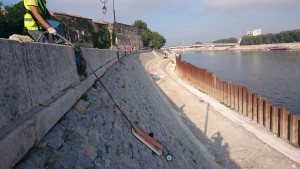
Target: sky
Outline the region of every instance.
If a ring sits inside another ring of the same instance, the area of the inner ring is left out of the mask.
[[[147,23],[148,28],[159,33],[166,38],[166,46],[192,44],[196,42],[210,42],[215,40],[233,37],[240,38],[246,34],[247,30],[262,29],[262,34],[271,33],[278,33],[281,31],[300,29],[300,0],[114,0],[115,7],[116,21],[123,24],[132,25],[135,20],[142,20]],[[104,16],[102,12],[103,3],[99,0],[47,0],[47,7],[49,11],[58,11],[66,13],[78,15],[96,20],[103,20],[109,22],[113,22],[113,0],[108,0],[106,4],[107,12]],[[6,5],[13,5],[21,0],[0,0]]]

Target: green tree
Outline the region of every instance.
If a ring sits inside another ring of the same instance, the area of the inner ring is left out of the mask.
[[[12,6],[3,6],[3,4],[4,3],[0,2],[1,13],[0,11],[0,37],[3,38],[8,38],[10,35],[15,34],[27,34],[24,28],[24,20],[23,18],[26,11],[22,1],[20,1],[20,2]]]
[[[166,41],[166,39],[161,35],[157,32],[152,32],[152,35],[153,37],[151,41],[152,46],[156,49],[160,49],[161,47],[165,45]]]
[[[6,11],[3,7],[3,4],[0,0],[0,26],[1,24],[0,29],[0,38],[3,38],[7,36],[6,33],[7,21],[5,15]]]
[[[153,32],[148,28],[147,23],[141,20],[136,20],[133,25],[135,27],[141,30],[141,35],[143,42],[144,46],[150,46],[156,48],[160,48],[166,43],[166,39],[161,35],[157,32]]]
[[[147,30],[143,30],[141,31],[141,35],[143,42],[144,46],[149,46],[151,41],[153,38],[152,31],[149,29],[145,29]]]
[[[238,39],[237,41],[237,38],[232,37],[227,39],[222,39],[214,41],[212,42],[215,43],[237,43]]]
[[[147,26],[146,22],[145,22],[141,20],[136,20],[133,25],[135,27],[141,30],[141,31],[149,29],[147,27]]]
[[[96,32],[92,33],[92,37],[93,45],[94,48],[105,49],[109,48],[110,46],[110,34],[108,30],[109,29],[103,28],[98,28],[100,29]],[[115,39],[115,37],[112,38]]]
[[[265,44],[284,43],[300,42],[300,29],[296,29],[298,30],[287,31],[283,31],[279,33],[274,34],[270,33],[262,35],[256,36],[243,36],[242,39],[241,45],[248,45]]]

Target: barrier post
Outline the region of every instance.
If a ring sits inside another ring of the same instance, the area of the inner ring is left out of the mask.
[[[197,89],[201,91],[201,70],[199,67],[197,70]]]
[[[214,94],[214,84],[213,73],[210,73],[210,95],[213,96]]]
[[[220,103],[221,101],[221,83],[219,78],[217,78],[217,99]]]
[[[252,93],[249,91],[247,95],[247,100],[248,104],[246,105],[248,105],[247,110],[248,117],[251,119],[253,119],[253,108],[252,99],[253,101],[252,97]]]
[[[221,81],[220,82],[221,92],[220,93],[221,101],[220,99],[221,103],[224,103],[224,99],[225,87],[225,82]]]
[[[231,82],[230,88],[231,96],[231,100],[230,98],[231,102],[231,108],[234,109],[235,105],[235,87],[233,86],[236,86],[232,83]]]
[[[238,109],[239,113],[243,114],[241,113],[243,113],[242,108],[243,110],[243,106],[241,105],[243,105],[243,101],[242,88],[240,85],[238,88],[238,106],[239,104]]]
[[[300,142],[299,137],[299,123],[300,117],[299,115],[291,114],[291,118],[290,133],[290,143],[295,146],[299,146]]]
[[[271,119],[270,110],[270,105],[269,101],[265,100],[264,100],[263,104],[264,114],[264,125],[266,129],[270,131],[271,129],[271,125],[270,127],[271,123]]]
[[[205,94],[206,79],[206,70],[204,70],[206,69],[202,70],[202,90]]]
[[[242,111],[243,115],[247,116],[247,90],[248,89],[244,88],[242,90],[243,103],[242,104],[243,110]]]
[[[217,99],[217,79],[215,74],[212,74],[212,88],[211,93],[214,98]]]
[[[273,133],[277,136],[278,136],[279,132],[279,118],[278,109],[277,107],[272,105],[271,108],[271,115],[272,119],[271,124],[271,129]]]
[[[238,87],[235,83],[234,88],[234,110],[237,111],[238,111],[238,103],[239,105],[238,100]]]
[[[263,102],[264,100],[260,97],[258,97],[258,123],[262,125],[263,125],[263,115],[264,117],[263,110]]]
[[[228,82],[224,82],[224,104],[228,106]]]
[[[288,122],[288,118],[290,113],[288,111],[287,113],[286,107],[282,107],[279,109],[280,119],[280,134],[279,134],[281,138],[286,139],[288,139],[288,129],[289,131]]]
[[[258,105],[257,107],[257,98],[258,100],[257,95],[256,93],[253,93],[252,98],[252,103],[253,107],[252,105],[253,111],[253,121],[258,122],[257,109]]]

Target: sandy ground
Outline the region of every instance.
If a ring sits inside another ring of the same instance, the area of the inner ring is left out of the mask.
[[[130,126],[99,83],[96,88],[92,88],[86,92],[88,100],[81,100],[77,103],[86,107],[86,113],[79,113],[72,107],[65,115],[37,145],[30,150],[27,154],[14,168],[28,169],[51,168],[60,169],[73,168],[84,169],[97,168],[95,169],[109,168],[116,169],[120,168],[151,169],[155,168],[164,169],[194,169],[227,168],[231,169],[240,168],[300,168],[300,166],[258,139],[255,135],[251,133],[242,126],[242,122],[238,122],[232,118],[227,117],[215,109],[216,100],[210,100],[204,95],[200,97],[196,91],[192,92],[188,89],[189,85],[181,81],[174,71],[175,65],[168,59],[164,59],[159,55],[155,55],[151,52],[147,52],[123,57],[120,62],[115,63],[100,79],[108,89],[116,102],[127,115],[132,122],[137,121],[149,131],[153,131],[155,136],[169,149],[174,158],[172,161],[167,161],[164,156],[166,152],[161,156],[156,156],[142,143],[132,136]]]

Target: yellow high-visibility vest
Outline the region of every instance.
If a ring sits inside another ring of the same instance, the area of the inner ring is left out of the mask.
[[[39,13],[46,19],[45,17],[47,13],[46,4],[46,0],[24,0],[24,5],[27,11],[31,11],[30,10],[29,6],[34,6],[38,7]],[[37,30],[42,27],[41,26],[40,23],[36,23],[33,18],[31,14],[29,12],[25,12],[27,13],[24,16],[24,26],[29,30]]]

